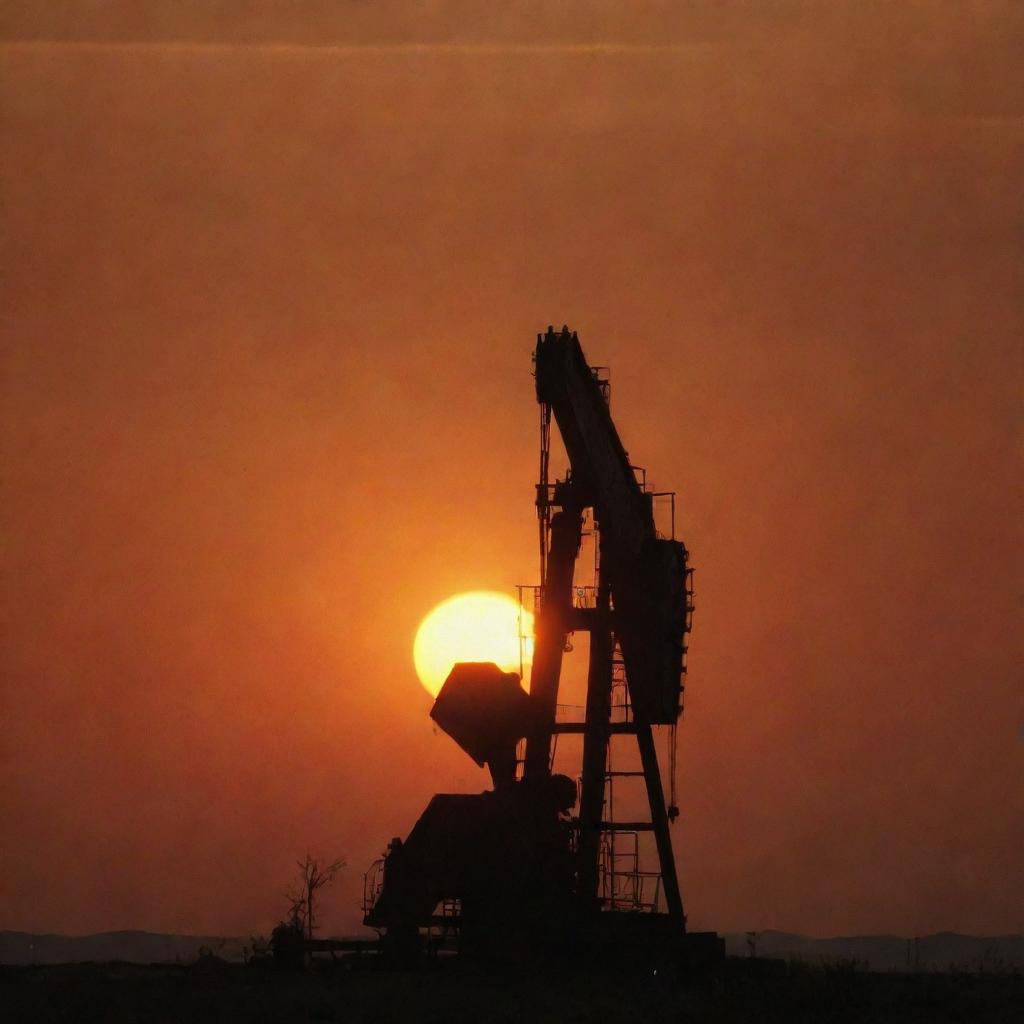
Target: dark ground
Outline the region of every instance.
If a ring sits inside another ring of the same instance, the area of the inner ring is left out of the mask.
[[[451,1024],[477,1022],[645,1022],[824,1021],[1017,1022],[1024,1019],[1024,985],[1020,974],[944,973],[867,973],[848,964],[830,968],[786,967],[782,962],[732,964],[712,985],[680,985],[662,976],[616,975],[481,973],[453,965],[410,973],[343,969],[325,965],[313,973],[286,974],[214,961],[192,965],[75,964],[52,966],[0,967],[0,1016],[6,1023],[76,1021],[145,1022],[294,1022],[317,1021],[385,1022],[416,1021]]]

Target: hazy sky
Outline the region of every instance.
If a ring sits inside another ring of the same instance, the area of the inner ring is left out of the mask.
[[[308,850],[350,861],[324,912],[327,932],[355,926],[363,871],[391,836],[407,832],[434,791],[484,789],[488,777],[431,724],[410,656],[415,626],[437,601],[470,587],[506,590],[535,579],[536,421],[529,357],[536,331],[565,322],[577,329],[591,362],[612,365],[613,411],[633,460],[679,494],[680,525],[697,567],[697,606],[680,751],[681,819],[673,832],[692,927],[843,932],[1016,931],[1023,929],[1024,757],[1021,464],[1024,10],[1018,3],[509,3],[134,3],[2,3],[3,631],[0,754],[0,927],[71,932],[126,928],[246,935],[278,919],[294,858]]]

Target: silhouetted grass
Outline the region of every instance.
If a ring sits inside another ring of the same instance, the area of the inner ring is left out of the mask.
[[[1024,1017],[1024,987],[1019,973],[868,973],[849,962],[817,967],[773,961],[733,961],[718,978],[687,982],[656,975],[563,973],[549,966],[546,970],[486,972],[455,964],[412,972],[344,968],[327,963],[308,973],[288,974],[207,960],[194,966],[94,964],[0,968],[0,1017],[6,1022],[106,1021],[115,1024],[134,1022],[363,1022],[370,1024],[411,1021],[439,1024],[509,1024],[522,1021],[557,1024],[633,1022],[677,1024],[753,1021],[879,1021],[1016,1023]]]

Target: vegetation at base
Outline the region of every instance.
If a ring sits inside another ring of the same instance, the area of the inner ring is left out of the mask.
[[[868,973],[849,963],[819,968],[776,961],[731,960],[718,978],[683,981],[663,975],[564,973],[553,967],[531,971],[483,972],[452,962],[413,972],[385,971],[362,961],[317,961],[311,970],[277,971],[270,960],[259,966],[230,964],[208,955],[192,965],[84,964],[0,967],[0,1010],[6,1023],[102,1020],[111,1024],[181,1022],[341,1022],[387,1024],[414,1020],[426,1024],[545,1024],[612,1024],[643,1021],[647,1024],[730,1024],[743,1021],[918,1022],[978,1022],[982,1024],[1017,1024],[1024,1004],[1024,986],[1020,972]]]

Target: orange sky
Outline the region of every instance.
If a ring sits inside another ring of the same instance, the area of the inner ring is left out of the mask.
[[[674,831],[691,926],[724,930],[772,927],[816,933],[1022,930],[1020,850],[1024,845],[1020,484],[1024,15],[1017,3],[850,3],[502,5],[408,3],[384,23],[372,3],[119,3],[5,4],[2,12],[3,507],[0,927],[71,932],[126,928],[246,935],[277,920],[294,858],[309,850],[350,861],[324,912],[326,932],[354,927],[363,870],[393,834],[406,833],[434,791],[484,789],[488,777],[433,727],[410,661],[414,628],[436,601],[464,589],[507,589],[535,579],[536,409],[529,370],[535,331],[568,322],[592,361],[612,365],[614,415],[633,459],[680,494],[680,523],[697,568],[697,606],[680,755],[682,819]]]

